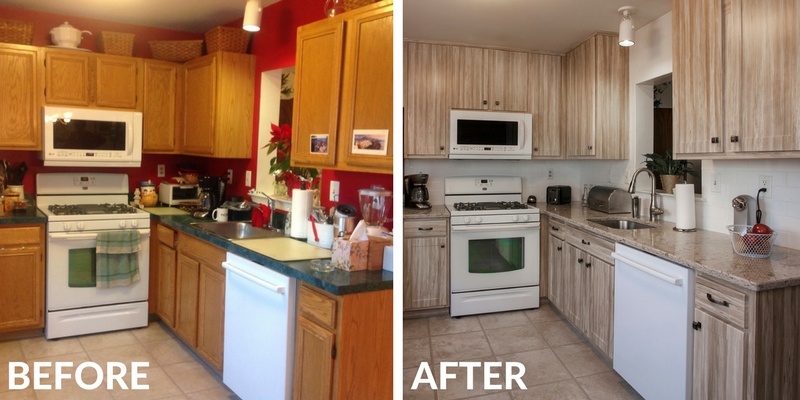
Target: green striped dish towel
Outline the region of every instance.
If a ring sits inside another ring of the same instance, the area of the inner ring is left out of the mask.
[[[98,288],[107,288],[128,286],[135,282],[139,281],[138,253],[140,249],[139,232],[134,230],[126,231],[102,232],[98,233],[96,241],[96,283]]]

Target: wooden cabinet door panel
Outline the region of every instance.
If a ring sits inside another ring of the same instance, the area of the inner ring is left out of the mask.
[[[488,50],[488,59],[487,64],[489,68],[488,74],[489,102],[489,108],[498,111],[509,111],[528,112],[528,53],[520,52],[496,50]]]
[[[449,46],[422,43],[407,43],[406,91],[407,101],[405,126],[406,130],[404,152],[406,157],[422,157],[445,158],[447,154],[447,145],[449,138],[449,109],[447,83],[449,78],[450,50]]]
[[[596,80],[595,121],[595,133],[594,144],[596,153],[603,159],[627,159],[628,139],[628,93],[629,89],[628,80],[628,49],[618,45],[617,36],[597,35],[595,43],[596,58],[595,65]]]
[[[567,136],[567,156],[592,156],[596,153],[594,148],[595,138],[596,77],[595,54],[595,38],[592,37],[567,54],[566,59],[567,88],[566,109],[568,113],[566,120]]]
[[[563,260],[565,252],[563,240],[553,235],[549,235],[549,240],[548,245],[549,249],[548,254],[548,283],[549,289],[548,296],[551,302],[555,307],[564,312],[565,283],[564,280],[564,264]]]
[[[199,277],[200,263],[189,257],[179,253],[178,257],[176,277],[176,312],[175,331],[186,343],[193,347],[197,347],[198,311],[198,297]]]
[[[90,57],[86,55],[65,54],[61,52],[45,52],[45,59],[46,89],[45,94],[46,102],[52,104],[88,106],[92,100],[90,93],[90,82],[91,76]]]
[[[613,320],[614,298],[614,265],[607,263],[596,257],[591,257],[590,276],[588,292],[589,296],[587,306],[587,318],[590,319],[589,328],[590,335],[589,339],[609,358],[613,358]]]
[[[479,48],[456,46],[451,47],[452,68],[450,72],[450,81],[451,95],[450,102],[451,108],[460,109],[488,109],[487,85],[488,80],[485,75],[484,56],[484,49]]]
[[[182,143],[184,153],[203,156],[211,156],[214,152],[214,138],[216,115],[215,103],[217,88],[217,57],[203,57],[188,62],[185,66],[185,92],[184,135]]]
[[[40,150],[42,134],[39,127],[41,118],[40,102],[41,86],[38,73],[40,60],[39,52],[36,48],[24,46],[0,45],[0,85],[3,89],[3,94],[0,98],[0,140],[0,149],[19,150]]]
[[[0,252],[0,305],[0,332],[29,328],[39,328],[44,326],[44,263],[42,250],[39,246],[14,248],[3,248]]]
[[[330,399],[332,394],[333,366],[334,362],[332,353],[335,342],[335,335],[331,332],[322,328],[301,316],[297,318],[294,372],[294,399]]]
[[[163,244],[159,244],[158,249],[159,253],[158,257],[159,263],[157,313],[164,323],[171,327],[175,327],[176,289],[176,276],[177,270],[176,257],[177,253],[174,249]]]
[[[404,239],[404,295],[403,307],[404,311],[429,308],[447,307],[449,303],[449,265],[447,261],[447,237],[432,237],[430,238],[418,238]]]
[[[150,153],[174,153],[178,151],[177,133],[178,93],[178,78],[179,64],[153,60],[145,60],[143,66],[144,73],[143,94],[143,151]]]
[[[198,337],[197,342],[198,350],[212,366],[221,371],[223,362],[225,285],[225,275],[221,266],[214,267],[206,265],[201,265],[199,281],[198,316]]]
[[[113,56],[98,55],[95,60],[96,64],[95,80],[96,78],[95,91],[96,91],[94,101],[97,106],[104,107],[134,109],[137,107],[139,80],[138,75],[138,71],[141,60],[137,58]]]
[[[531,54],[529,66],[530,78],[529,102],[533,117],[533,157],[560,157],[562,153],[562,127],[561,123],[562,115],[562,60],[561,56],[538,54]]]
[[[714,317],[699,309],[695,309],[695,322],[700,324],[699,330],[695,329],[694,340],[693,383],[693,398],[717,400],[740,399],[744,398],[745,366],[745,332]]]

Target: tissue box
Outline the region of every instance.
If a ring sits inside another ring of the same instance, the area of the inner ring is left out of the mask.
[[[347,271],[374,270],[378,271],[382,269],[383,259],[383,248],[392,244],[393,240],[369,235],[368,240],[356,241],[351,241],[341,238],[336,238],[333,243],[332,253],[332,261],[335,267]]]

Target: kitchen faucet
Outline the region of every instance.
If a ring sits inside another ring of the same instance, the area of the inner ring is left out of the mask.
[[[664,211],[656,206],[655,187],[656,186],[654,174],[649,169],[645,168],[640,168],[634,172],[633,176],[628,189],[628,192],[632,194],[635,192],[635,185],[637,177],[640,173],[645,172],[650,176],[651,180],[650,205],[649,212],[650,210],[650,221],[655,221],[656,217],[664,213]]]

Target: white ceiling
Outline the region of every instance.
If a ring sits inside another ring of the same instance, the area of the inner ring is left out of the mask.
[[[246,0],[0,0],[1,6],[67,15],[72,15],[94,19],[189,32],[202,33],[216,26],[224,24],[243,17]],[[261,0],[263,7],[275,3],[280,0]]]
[[[671,0],[404,0],[403,37],[409,39],[485,46],[559,53],[566,53],[597,31],[618,32],[621,16],[617,10],[623,6],[632,6],[636,9],[633,18],[635,29],[644,25],[671,11]]]

